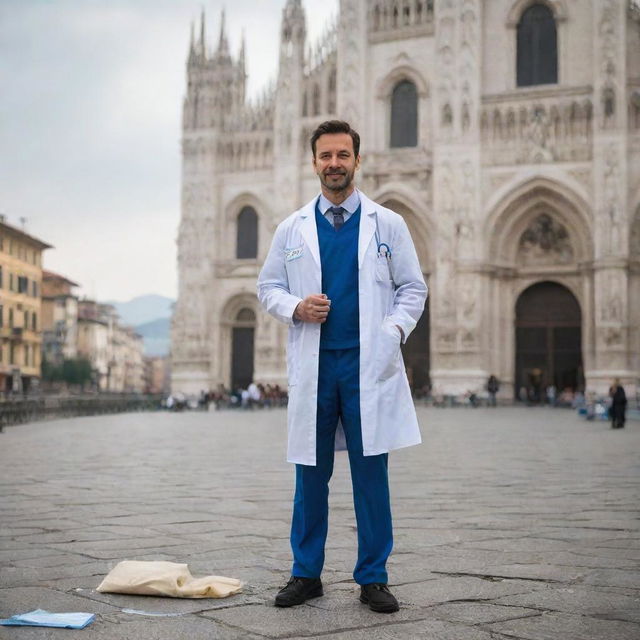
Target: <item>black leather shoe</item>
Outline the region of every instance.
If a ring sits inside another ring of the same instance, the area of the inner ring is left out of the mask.
[[[368,604],[370,609],[375,612],[388,613],[399,611],[399,605],[397,600],[389,590],[387,584],[381,583],[371,583],[373,584],[361,585],[360,602]]]
[[[308,578],[292,576],[289,580],[286,586],[279,591],[275,599],[275,606],[282,607],[289,607],[302,604],[309,599],[319,597],[323,595],[323,588],[320,578]]]

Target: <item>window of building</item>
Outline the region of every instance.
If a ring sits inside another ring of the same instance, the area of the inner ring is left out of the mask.
[[[34,332],[37,331],[37,313],[33,312],[32,315],[32,329]]]
[[[555,20],[551,10],[547,5],[536,3],[527,8],[523,13],[517,27],[517,86],[521,87],[528,86],[557,83],[557,33]]]
[[[0,327],[3,327],[4,325],[3,309],[3,305],[0,304]]]
[[[2,235],[0,235],[0,251],[3,251],[4,249],[4,239]]]
[[[12,291],[14,290],[14,278],[13,273],[10,273],[9,276],[9,290]]]
[[[12,328],[13,328],[14,324],[14,321],[13,308],[10,308],[9,311],[9,327]]]
[[[9,363],[11,364],[15,364],[15,343],[11,342],[9,348]]]
[[[402,80],[394,87],[391,98],[391,110],[390,147],[415,147],[418,143],[418,96],[416,87],[414,83],[408,80]]]
[[[240,212],[237,219],[237,234],[236,257],[239,259],[254,259],[257,257],[258,237],[258,219],[256,211],[251,206],[244,206]]]
[[[2,266],[0,266],[0,288],[3,288],[3,273]]]
[[[23,329],[28,329],[29,327],[29,313],[26,309],[23,313],[24,315]]]
[[[18,293],[28,293],[28,278],[24,276],[18,276]]]
[[[38,284],[35,280],[33,281],[32,282],[32,296],[34,297],[38,297]]]

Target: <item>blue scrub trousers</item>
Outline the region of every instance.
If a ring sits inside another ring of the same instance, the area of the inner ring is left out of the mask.
[[[292,576],[313,578],[320,577],[324,563],[326,538],[328,527],[328,509],[329,481],[333,472],[335,435],[339,417],[341,418],[346,439],[350,465],[358,536],[358,556],[353,575],[357,584],[387,583],[386,561],[393,547],[392,524],[387,471],[388,455],[364,456],[361,431],[359,380],[359,348],[339,350],[320,350],[318,385],[316,466],[296,465],[296,484],[291,533],[291,544],[294,558]]]

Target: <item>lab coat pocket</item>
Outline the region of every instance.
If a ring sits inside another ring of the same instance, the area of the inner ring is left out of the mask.
[[[378,283],[391,284],[391,279],[390,266],[389,262],[387,258],[383,256],[376,256],[375,278]]]
[[[401,336],[398,328],[390,321],[385,319],[382,325],[378,340],[378,344],[376,356],[376,370],[378,374],[377,378],[378,382],[382,382],[388,379],[394,375],[399,371],[401,366],[400,349]]]

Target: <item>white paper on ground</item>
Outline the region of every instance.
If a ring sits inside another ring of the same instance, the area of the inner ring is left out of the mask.
[[[64,613],[53,613],[40,609],[32,611],[22,614],[15,615],[10,618],[0,620],[0,624],[7,626],[41,626],[65,628],[82,629],[95,620],[95,614],[82,612]]]

